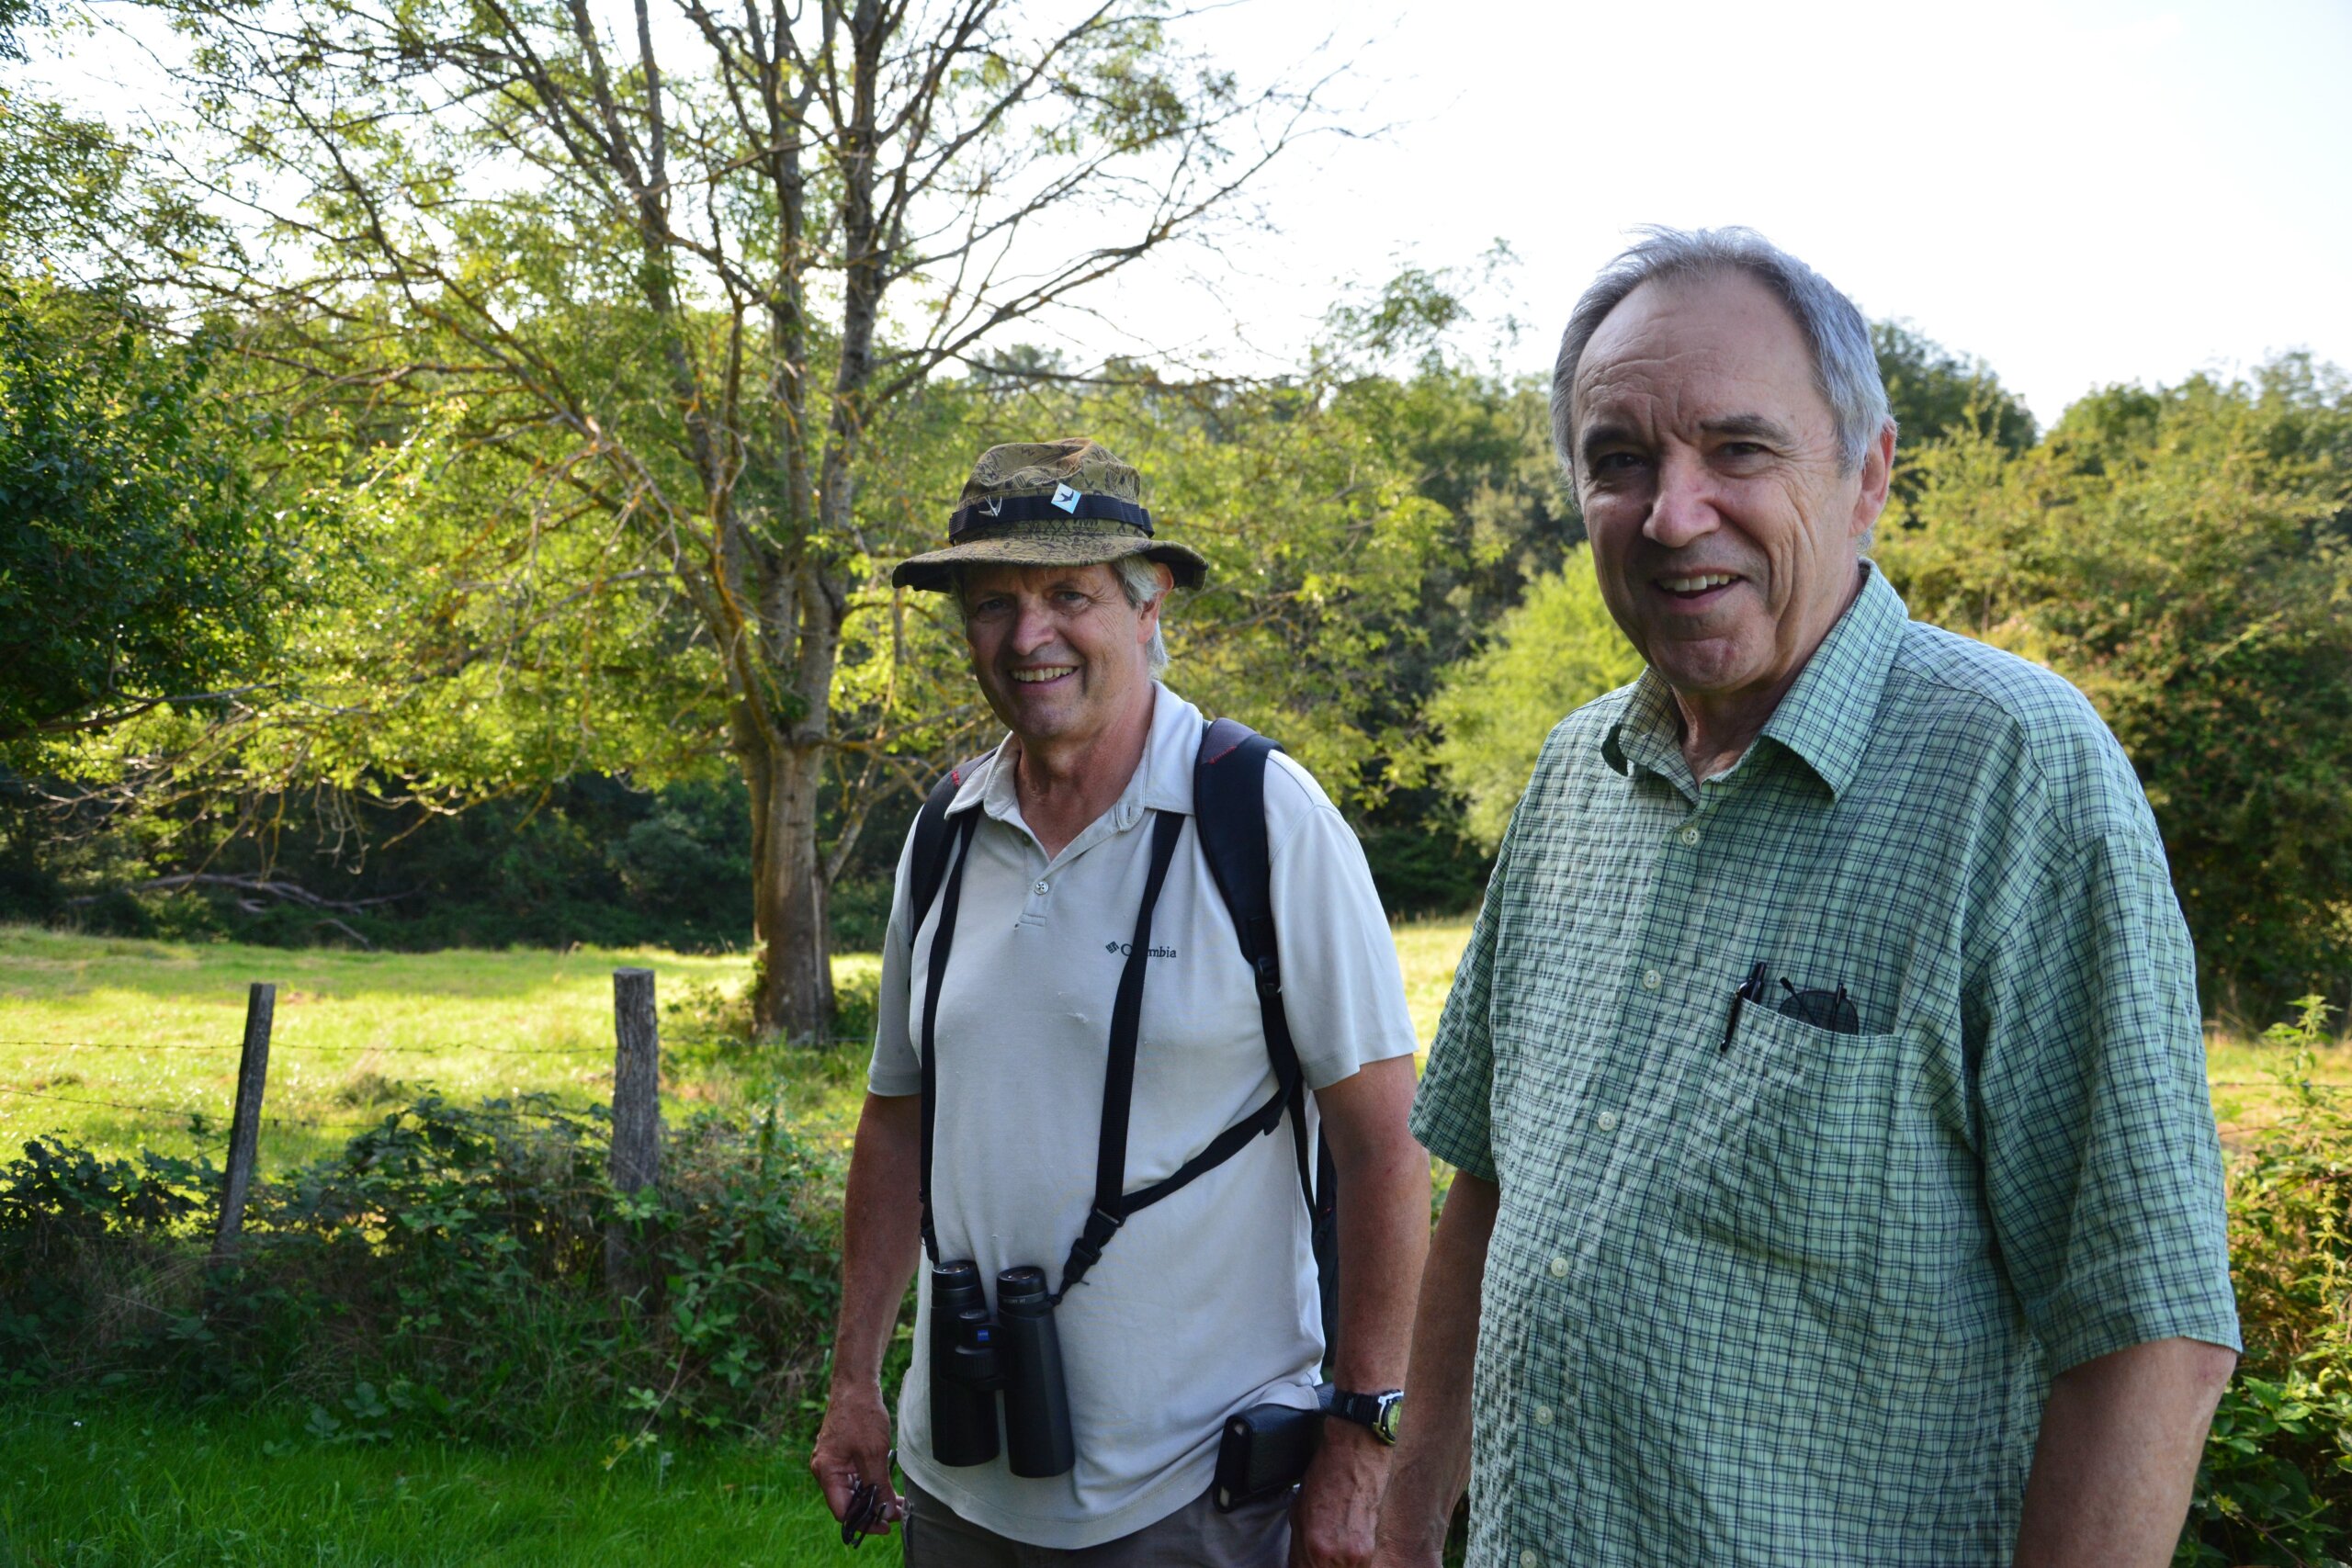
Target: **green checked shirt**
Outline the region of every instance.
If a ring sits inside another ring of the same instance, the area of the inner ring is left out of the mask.
[[[1507,836],[1428,1064],[1412,1124],[1431,1153],[1501,1189],[1483,1285],[1475,1394],[1472,1568],[1606,1564],[2006,1564],[2051,1375],[2096,1356],[2168,1337],[2238,1345],[2190,945],[2145,796],[2112,736],[2073,687],[2015,657],[1919,624],[1876,570],[1738,765],[1701,784],[1681,758],[1675,705],[1656,672],[1574,713],[1552,732]],[[1844,990],[1859,1030],[1836,1032],[1778,1010],[1796,992]],[[1728,1029],[1735,988],[1759,961],[1767,992]]]

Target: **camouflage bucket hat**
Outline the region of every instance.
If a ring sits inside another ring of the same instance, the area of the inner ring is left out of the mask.
[[[1170,567],[1177,587],[1197,588],[1205,575],[1206,559],[1187,547],[1155,541],[1136,470],[1090,437],[1074,437],[1053,443],[997,445],[981,455],[950,519],[948,547],[911,557],[894,569],[894,584],[944,592],[957,565],[1036,566],[1099,564],[1138,554]]]

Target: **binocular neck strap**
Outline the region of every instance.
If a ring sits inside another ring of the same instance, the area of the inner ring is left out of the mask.
[[[1186,819],[1182,814],[1159,810],[1155,816],[1151,858],[1134,932],[1115,995],[1112,1015],[1100,1126],[1094,1205],[1066,1261],[1060,1286],[1052,1298],[1056,1304],[1086,1274],[1131,1211],[1124,1192],[1126,1151],[1139,1033],[1140,1010],[1150,946],[1153,915]]]
[[[960,902],[960,889],[970,844],[981,810],[976,807],[967,811],[956,824],[951,852],[955,858],[944,882],[944,896],[930,957],[926,992],[921,1023],[921,1090],[919,1187],[922,1238],[928,1258],[935,1267],[940,1259],[933,1222],[932,1194],[936,1097],[936,1017]]]
[[[1055,1304],[1087,1274],[1126,1218],[1230,1156],[1249,1139],[1271,1129],[1287,1106],[1298,1114],[1298,1076],[1295,1054],[1285,1054],[1275,1094],[1258,1112],[1227,1131],[1170,1179],[1131,1195],[1123,1191],[1146,971],[1150,953],[1153,915],[1187,818],[1180,812],[1156,811],[1147,881],[1114,998],[1105,1068],[1093,1207],[1065,1263],[1060,1287],[1049,1298]],[[932,1201],[936,1101],[937,1013],[960,904],[960,888],[978,812],[972,809],[957,821],[928,965],[928,981],[922,1018],[920,1190],[922,1241],[933,1264],[940,1262]]]

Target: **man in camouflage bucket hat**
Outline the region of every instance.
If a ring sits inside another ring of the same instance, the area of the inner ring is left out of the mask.
[[[1263,1402],[1311,1407],[1324,1350],[1316,1270],[1291,1136],[1251,1136],[1163,1201],[1133,1210],[1073,1287],[1063,1253],[1092,1229],[1111,1024],[1156,847],[1170,857],[1150,918],[1120,1192],[1133,1195],[1170,1177],[1276,1090],[1260,998],[1192,817],[1204,716],[1153,678],[1165,660],[1159,623],[1169,588],[1200,583],[1203,558],[1154,537],[1134,469],[1090,439],[995,446],[981,457],[952,515],[949,545],[900,564],[897,583],[947,593],[960,615],[980,692],[1011,732],[992,752],[962,768],[946,819],[967,845],[939,893],[914,908],[911,834],[886,937],[876,1046],[847,1186],[842,1309],[826,1417],[809,1462],[838,1517],[865,1502],[869,1530],[904,1517],[910,1564],[1353,1564],[1366,1557],[1387,1456],[1408,1321],[1427,1239],[1428,1166],[1406,1129],[1416,1043],[1385,920],[1358,842],[1306,771],[1278,752],[1267,761],[1262,806],[1282,967],[1280,1003],[1338,1172],[1340,1254],[1341,1335],[1331,1373],[1365,1425],[1333,1420],[1300,1492],[1216,1510],[1210,1483],[1226,1417]],[[980,1464],[945,1463],[932,1427],[930,1269],[897,1417],[907,1500],[893,1495],[880,1372],[907,1282],[921,1260],[923,1056],[934,1077],[929,1191],[936,1261],[971,1259],[988,1284],[1004,1269],[1036,1265],[1065,1292],[1056,1312],[1076,1460],[1062,1474],[1014,1475],[1012,1447]]]

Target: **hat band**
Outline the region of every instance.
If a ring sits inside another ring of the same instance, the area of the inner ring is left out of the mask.
[[[996,525],[1042,522],[1066,523],[1074,519],[1105,521],[1135,528],[1149,538],[1153,531],[1148,512],[1142,506],[1110,496],[1093,493],[1080,493],[1067,509],[1046,495],[1003,497],[974,502],[956,512],[951,519],[949,536],[952,542],[969,532]]]

